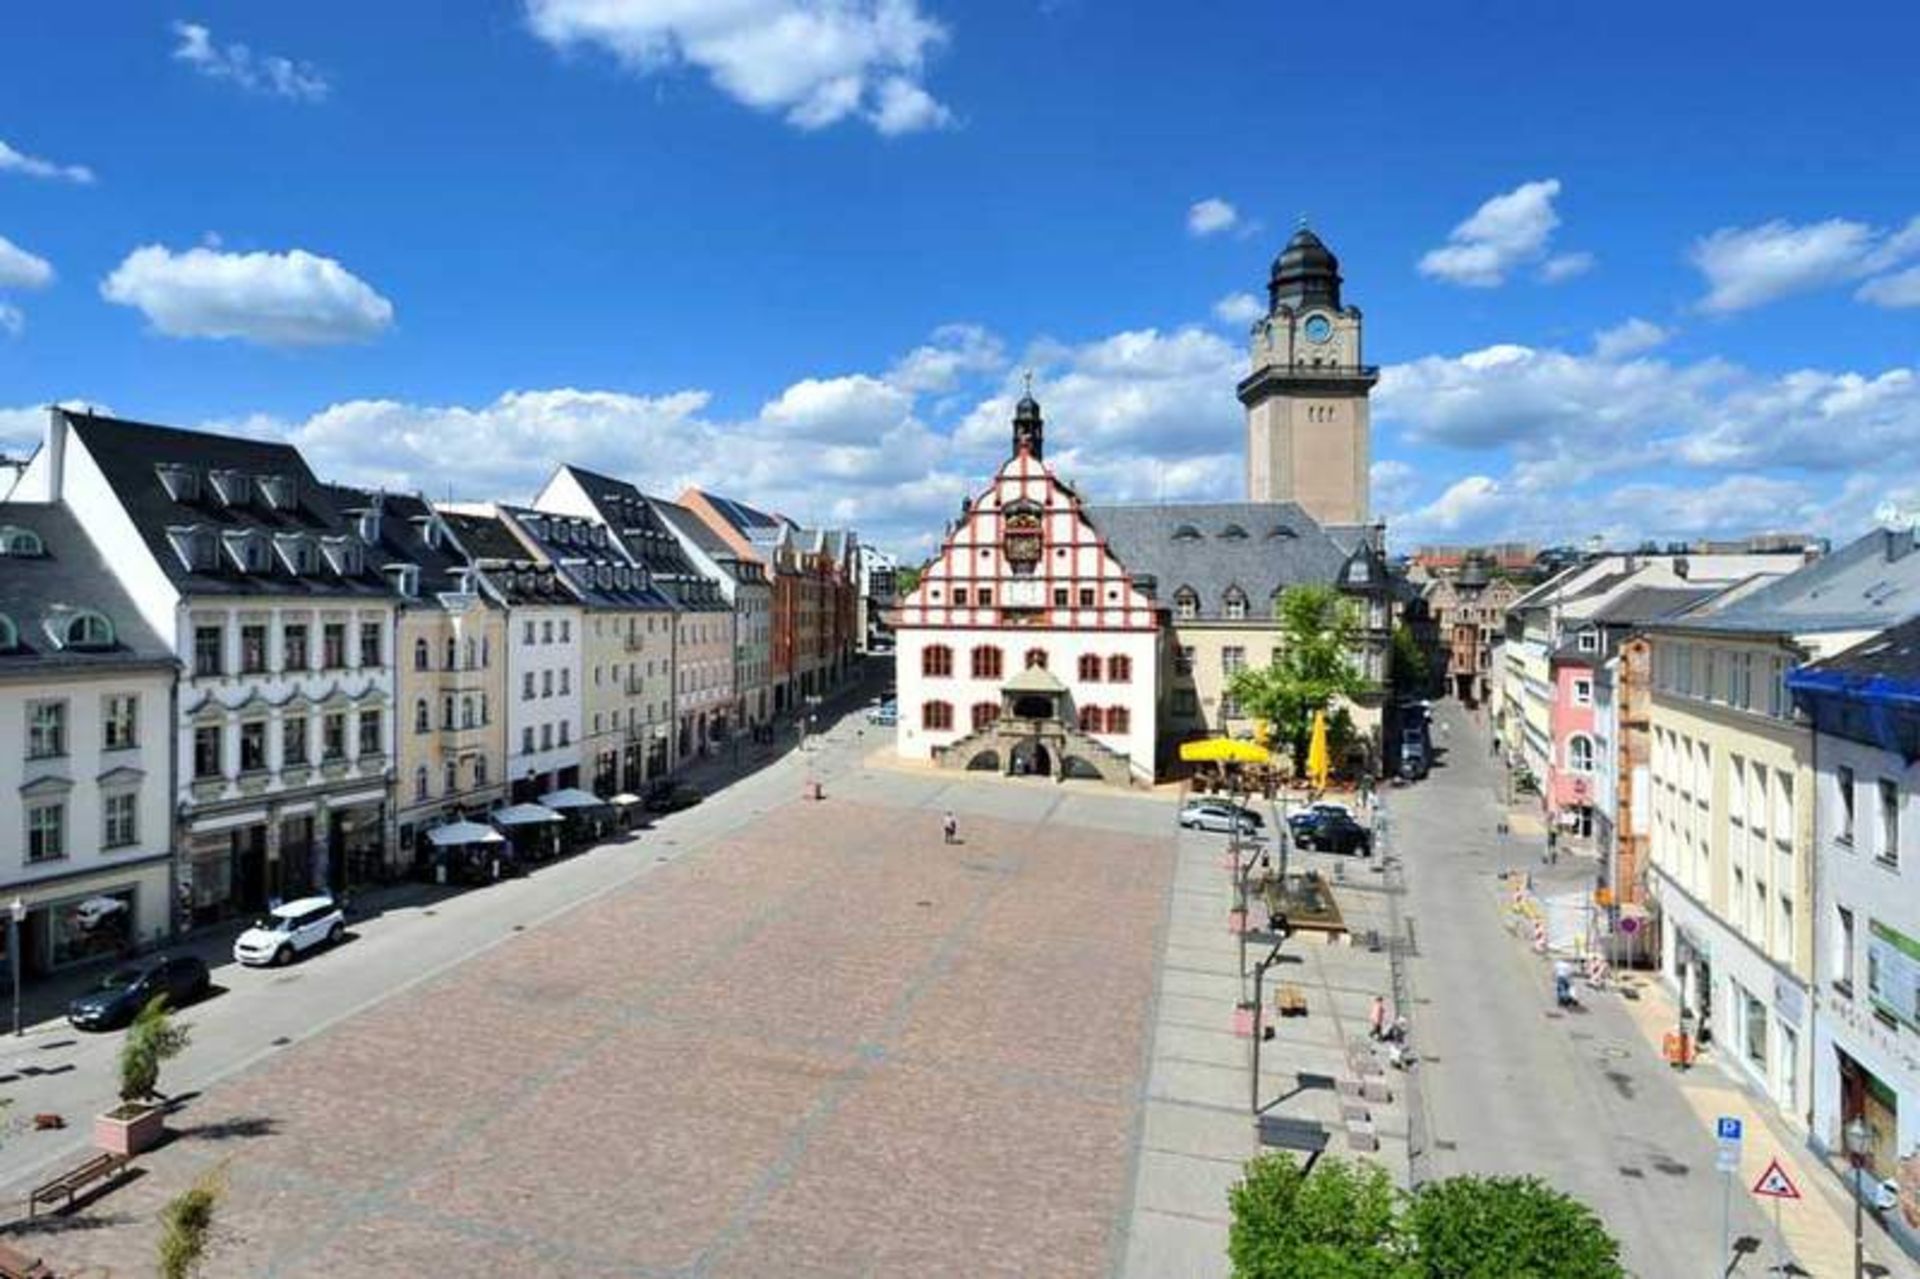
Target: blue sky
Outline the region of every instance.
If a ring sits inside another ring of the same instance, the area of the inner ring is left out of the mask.
[[[1887,499],[1920,505],[1920,184],[1909,65],[1920,23],[1910,6],[1837,4],[1776,23],[1748,4],[1559,6],[1546,24],[1537,4],[1306,6],[1030,0],[485,0],[437,6],[48,4],[0,42],[0,443],[25,446],[47,401],[85,399],[145,419],[286,435],[326,474],[471,498],[522,499],[561,458],[623,473],[658,491],[711,482],[809,520],[842,520],[903,551],[922,547],[998,458],[1021,369],[1034,368],[1056,462],[1099,498],[1239,497],[1245,294],[1261,295],[1268,262],[1303,212],[1339,253],[1383,380],[1376,397],[1376,502],[1400,540],[1670,536],[1796,525],[1848,537]]]

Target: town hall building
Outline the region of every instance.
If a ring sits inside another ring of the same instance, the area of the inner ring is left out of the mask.
[[[1329,585],[1356,602],[1355,661],[1371,689],[1350,706],[1362,768],[1378,768],[1395,596],[1383,552],[1383,528],[1370,522],[1368,396],[1378,371],[1361,363],[1360,312],[1341,304],[1339,262],[1314,233],[1302,227],[1272,265],[1269,313],[1251,326],[1251,373],[1237,388],[1248,413],[1248,501],[1092,506],[1045,462],[1042,409],[1029,392],[1015,408],[1011,456],[982,493],[967,502],[920,581],[890,616],[897,634],[898,749],[901,756],[959,769],[1148,783],[1174,761],[1180,741],[1216,735],[1251,736],[1256,726],[1226,691],[1234,672],[1274,661],[1283,641],[1274,612],[1281,593],[1297,585]]]

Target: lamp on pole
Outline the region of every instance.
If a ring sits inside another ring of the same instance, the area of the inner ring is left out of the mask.
[[[1863,1205],[1864,1197],[1860,1175],[1863,1159],[1871,1140],[1871,1130],[1862,1117],[1857,1115],[1843,1126],[1843,1139],[1851,1170],[1855,1203],[1854,1224],[1854,1260],[1853,1273],[1856,1279],[1862,1279],[1865,1273],[1863,1243]]]
[[[8,914],[9,929],[8,938],[8,955],[12,978],[12,1023],[14,1037],[22,1036],[21,990],[22,986],[21,926],[29,910],[23,899],[17,896],[9,903]]]

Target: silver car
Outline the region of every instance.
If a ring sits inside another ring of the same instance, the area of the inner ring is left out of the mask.
[[[1185,828],[1222,833],[1237,832],[1243,835],[1258,835],[1265,824],[1257,813],[1222,800],[1206,799],[1191,799],[1184,804],[1178,815],[1178,824]]]

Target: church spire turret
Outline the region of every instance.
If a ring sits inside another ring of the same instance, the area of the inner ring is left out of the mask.
[[[1037,461],[1044,458],[1044,423],[1040,407],[1032,394],[1032,375],[1030,371],[1026,375],[1025,392],[1015,408],[1012,433],[1012,451],[1016,457],[1024,450]]]

